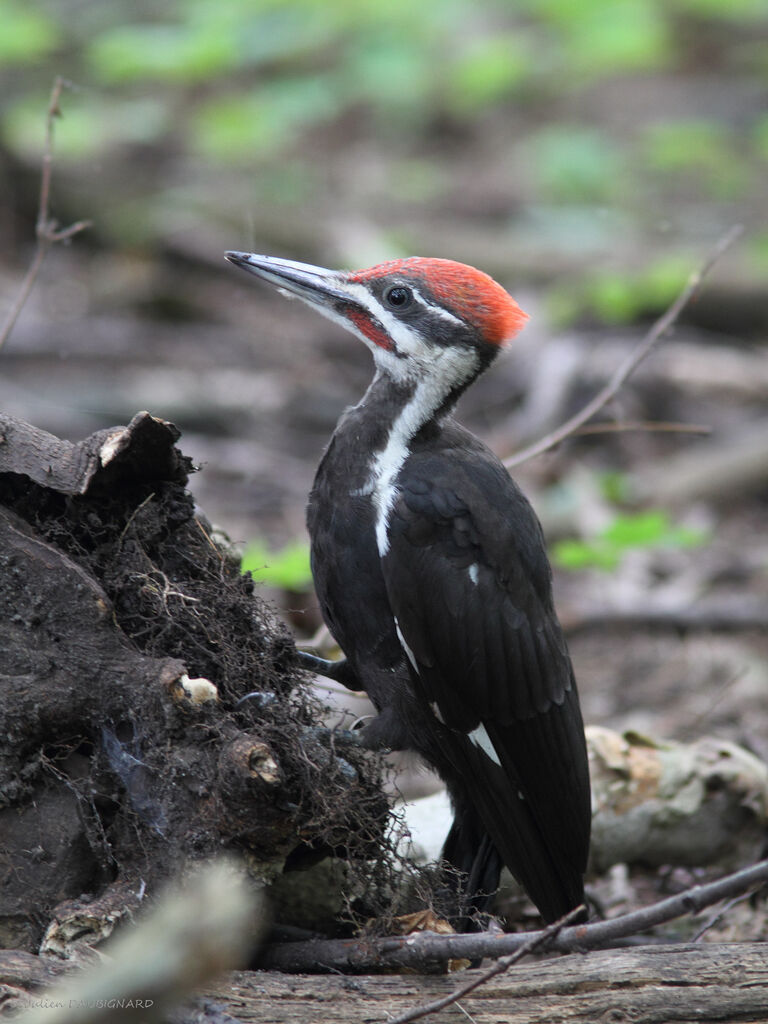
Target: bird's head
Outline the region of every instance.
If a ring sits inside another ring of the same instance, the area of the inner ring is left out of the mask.
[[[506,291],[488,275],[472,267],[449,260],[414,257],[389,261],[358,272],[335,271],[277,258],[240,252],[227,252],[226,259],[279,288],[285,295],[298,297],[363,340],[372,351],[379,370],[397,381],[415,380],[437,373],[458,385],[470,382],[521,329],[528,317]]]

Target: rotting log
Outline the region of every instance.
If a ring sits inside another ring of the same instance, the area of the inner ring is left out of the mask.
[[[75,445],[20,421],[0,416],[0,917],[0,946],[72,955],[75,945],[98,944],[164,880],[224,848],[241,853],[260,880],[281,872],[289,855],[294,866],[332,851],[354,857],[383,855],[383,826],[388,810],[377,763],[358,750],[345,752],[343,764],[316,725],[322,713],[297,667],[292,643],[225,547],[216,544],[185,486],[192,466],[176,447],[180,432],[167,422],[140,412],[128,426],[103,430]],[[254,690],[263,697],[238,706],[239,697]]]
[[[645,947],[597,952],[521,962],[461,999],[461,1009],[451,1006],[426,1019],[437,1024],[471,1019],[478,1024],[553,1024],[695,1024],[764,1024],[768,1017],[768,956],[764,943],[713,944],[698,945]],[[195,1012],[203,1021],[207,1000],[214,1014],[221,1009],[237,1021],[253,1024],[317,1024],[376,1024],[443,995],[478,972],[474,971],[445,976],[390,975],[338,976],[290,976],[268,972],[237,972],[224,976],[215,986],[207,988]],[[37,998],[61,974],[58,966],[31,956],[0,952],[0,991],[19,1008],[27,998]]]
[[[768,1019],[768,950],[760,943],[725,945],[658,946],[577,954],[550,960],[521,962],[461,999],[462,1009],[450,1007],[426,1019],[437,1024],[470,1019],[479,1024],[552,1024],[553,1020],[563,1024],[624,1024],[682,1024],[747,1021],[762,1024]],[[471,975],[439,976],[288,977],[260,972],[237,974],[208,994],[241,1021],[304,1024],[322,1019],[326,1024],[382,1022],[412,1007],[444,995]]]
[[[77,444],[56,437],[30,424],[6,415],[0,415],[0,474],[9,473],[24,477],[49,490],[69,496],[84,495],[97,483],[107,488],[119,476],[132,472],[142,479],[173,480],[184,483],[191,464],[173,447],[181,434],[174,425],[144,412],[139,412],[129,425],[100,430]]]

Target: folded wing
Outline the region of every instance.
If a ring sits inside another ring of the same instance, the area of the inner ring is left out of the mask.
[[[590,789],[582,720],[570,659],[552,603],[550,572],[538,523],[528,503],[493,456],[453,449],[453,454],[412,458],[398,483],[398,495],[390,516],[389,548],[381,563],[398,630],[414,670],[414,686],[444,726],[435,730],[456,808],[457,822],[445,850],[465,871],[469,853],[460,843],[461,816],[479,818],[504,862],[521,882],[546,918],[553,919],[581,902],[589,840]],[[477,844],[476,826],[463,829]]]

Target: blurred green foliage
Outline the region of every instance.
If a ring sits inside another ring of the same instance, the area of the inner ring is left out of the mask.
[[[631,493],[631,484],[626,474],[615,470],[606,470],[599,473],[598,478],[599,490],[603,497],[609,502],[618,505],[626,501]]]
[[[477,40],[459,55],[452,70],[448,84],[447,99],[453,113],[459,116],[469,116],[516,94],[522,96],[526,85],[535,75],[532,50],[526,47],[524,34],[504,33]]]
[[[588,79],[599,78],[616,73],[657,69],[669,63],[672,52],[672,27],[668,12],[674,4],[655,3],[650,0],[542,0],[533,0],[527,4],[530,13],[538,15],[551,25],[558,35],[563,60],[568,70]]]
[[[0,67],[8,67],[39,58],[47,54],[57,46],[60,38],[56,20],[30,9],[29,5],[11,0],[1,0],[0,5]]]
[[[504,101],[534,102],[561,89],[583,89],[595,80],[674,67],[686,59],[680,24],[686,15],[737,22],[766,16],[762,0],[488,0],[479,5],[469,0],[390,0],[386,5],[339,0],[177,0],[168,4],[116,2],[98,11],[67,0],[49,0],[34,10],[16,0],[0,0],[0,69],[58,52],[78,83],[125,94],[137,89],[163,110],[147,130],[161,139],[170,113],[179,104],[177,91],[204,86],[201,111],[196,103],[177,125],[190,147],[214,156],[268,152],[291,139],[292,129],[333,119],[350,106],[369,103],[378,117],[403,116],[419,121],[442,109],[461,119]],[[562,198],[564,159],[574,159],[578,197],[599,198],[606,187],[600,176],[618,170],[610,144],[578,125],[564,125],[539,143],[544,191]],[[649,159],[661,169],[721,161],[718,126],[704,122],[648,139]],[[21,102],[28,117],[28,89],[4,104],[3,123]],[[239,127],[238,146],[231,146],[235,118]]]
[[[738,158],[738,142],[724,125],[705,120],[687,121],[678,120],[674,122],[661,122],[650,127],[645,134],[644,146],[649,167],[678,177],[689,184],[691,180],[701,186],[706,193],[717,199],[728,199],[738,197],[748,185],[748,171],[746,162]]]
[[[547,297],[550,315],[556,323],[565,324],[582,317],[587,316],[608,324],[623,324],[631,322],[648,313],[667,307],[682,289],[696,261],[696,257],[672,254],[659,256],[638,271],[625,271],[614,269],[587,272],[578,280],[552,287]]]
[[[553,562],[562,568],[575,571],[590,568],[609,571],[618,567],[627,552],[640,549],[685,548],[703,545],[707,539],[706,532],[672,524],[668,515],[664,510],[652,509],[640,513],[618,514],[612,522],[591,539],[567,539],[557,542],[553,549]]]
[[[568,248],[588,247],[605,213],[604,237],[616,237],[615,211],[636,225],[682,199],[721,204],[763,195],[768,159],[768,114],[729,112],[726,104],[685,111],[660,109],[652,124],[610,124],[591,114],[603,95],[622,84],[626,93],[654,76],[736,74],[755,91],[768,82],[768,60],[758,39],[768,25],[766,0],[420,0],[363,3],[355,0],[121,0],[103,5],[72,0],[0,0],[0,141],[28,160],[39,159],[43,112],[54,73],[64,74],[77,85],[57,132],[57,161],[97,159],[128,147],[153,147],[209,180],[222,168],[249,176],[252,205],[307,203],[326,186],[311,160],[312,138],[364,139],[386,152],[388,186],[400,201],[438,204],[457,187],[443,165],[458,152],[469,155],[479,130],[502,141],[498,158],[510,181],[510,217],[518,201],[547,223],[553,240]],[[679,282],[679,265],[691,255],[680,251],[675,259],[653,264],[634,278],[615,270],[592,276],[577,293],[555,295],[556,313],[563,319],[585,312],[619,323],[666,302]],[[157,183],[138,174],[129,183],[123,211],[107,214],[107,227],[138,241],[163,230],[173,198],[151,194]],[[447,159],[442,145],[445,139],[462,139]],[[749,249],[755,266],[762,266],[761,249]]]
[[[596,130],[556,125],[538,132],[531,142],[531,153],[534,163],[534,174],[541,190],[548,198],[569,203],[607,202],[615,193],[624,171],[622,157],[618,145]]]
[[[271,550],[265,542],[257,540],[247,544],[240,566],[243,572],[250,572],[255,580],[280,589],[299,592],[307,590],[312,585],[312,577],[310,565],[309,544],[305,541],[297,541],[289,544],[278,550]]]

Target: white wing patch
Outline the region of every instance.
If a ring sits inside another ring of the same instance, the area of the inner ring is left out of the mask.
[[[471,564],[468,569],[468,574],[470,579],[475,586],[479,585],[478,584],[479,578],[479,567],[477,563]]]
[[[397,635],[402,646],[414,670],[418,673],[418,666],[414,655],[403,635],[396,616],[394,620]]]
[[[477,746],[485,752],[488,757],[498,765],[501,766],[501,762],[484,725],[482,723],[474,730],[468,734],[468,738]]]
[[[433,713],[435,717],[441,724],[445,725],[445,721],[438,705],[437,702],[431,702],[429,706]]]

